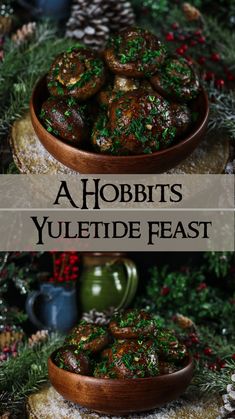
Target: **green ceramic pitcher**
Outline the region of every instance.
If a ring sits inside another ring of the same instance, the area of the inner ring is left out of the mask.
[[[131,303],[136,293],[138,282],[138,275],[136,265],[122,253],[115,253],[108,252],[104,253],[83,253],[83,267],[80,282],[79,291],[80,305],[83,312],[86,312],[92,309],[96,309],[98,311],[103,311],[113,307],[118,309],[128,307]]]

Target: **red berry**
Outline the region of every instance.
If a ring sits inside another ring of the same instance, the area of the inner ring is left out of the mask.
[[[178,55],[184,55],[185,51],[182,47],[178,48],[177,47],[176,51]]]
[[[168,32],[170,33],[167,33],[165,38],[167,42],[168,41],[173,41],[174,39],[174,33],[172,32]]]
[[[211,348],[209,347],[208,347],[204,349],[204,354],[208,356],[212,355],[212,351],[213,352]]]
[[[219,53],[212,53],[210,58],[211,58],[212,61],[216,62],[220,61],[221,58]]]
[[[194,355],[194,359],[198,359],[196,360],[200,359],[200,355],[197,351]]]
[[[177,29],[179,28],[179,24],[176,22],[175,21],[172,25],[172,28],[176,30]]]
[[[186,37],[183,35],[178,35],[178,40],[183,41],[185,41]]]
[[[191,342],[196,344],[199,343],[199,339],[197,335],[194,333],[190,334],[189,336],[191,340]]]
[[[199,57],[198,62],[199,64],[204,65],[206,61],[206,58],[204,56],[200,56],[202,57]]]
[[[215,371],[217,370],[217,365],[214,363],[210,364],[209,363],[208,367],[210,370]]]
[[[235,359],[235,352],[231,357],[234,361]]]
[[[225,83],[223,79],[217,79],[215,82],[216,87],[220,89],[224,87]]]
[[[184,51],[185,52],[188,48],[187,44],[183,44],[181,47]]]
[[[195,30],[194,35],[199,36],[202,34],[202,30],[200,29],[196,31]]]
[[[231,73],[227,73],[227,80],[230,81],[234,81],[235,80],[235,76]],[[234,272],[235,270],[235,268],[233,267],[234,270],[231,272]]]
[[[202,282],[202,284],[201,282],[197,288],[195,289],[200,292],[201,291],[207,288],[207,287],[206,283]]]
[[[185,58],[190,66],[191,65],[193,64],[193,61],[191,57],[189,56],[185,56]]]
[[[214,79],[215,78],[215,74],[211,71],[207,71],[205,75],[205,79],[206,81],[210,81]]]
[[[198,39],[198,41],[199,43],[204,44],[206,42],[206,38],[204,36],[200,36]]]
[[[166,286],[163,286],[160,292],[160,295],[163,296],[167,296],[170,292],[170,288]]]
[[[190,46],[195,46],[197,43],[197,41],[192,39],[190,42]]]

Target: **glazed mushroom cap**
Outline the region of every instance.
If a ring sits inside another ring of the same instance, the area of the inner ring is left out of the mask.
[[[109,326],[109,330],[112,335],[117,339],[145,339],[149,337],[153,337],[157,332],[157,328],[156,324],[154,320],[150,315],[150,314],[142,310],[141,311],[137,310],[127,310],[124,314],[118,315],[110,322]]]
[[[193,99],[198,95],[200,87],[199,81],[198,77],[195,72],[191,65],[183,58],[173,58],[175,57],[166,59],[162,67],[150,79],[151,83],[155,90],[168,99],[171,99],[179,101],[185,102],[189,101]]]
[[[104,53],[104,55],[107,65],[112,72],[118,75],[123,76],[141,78],[154,74],[165,58],[166,53],[165,48],[157,38],[155,35],[144,29],[140,28],[130,28],[132,29],[127,29],[112,37],[109,42],[108,46]]]
[[[172,331],[165,329],[161,330],[158,330],[158,333],[155,341],[157,346],[158,355],[160,359],[169,362],[173,362],[178,363],[183,361],[188,355],[187,348],[181,343],[180,343],[175,335]]]
[[[191,122],[191,113],[187,105],[176,103],[170,103],[156,93],[151,91],[142,90],[125,93],[122,93],[113,98],[109,104],[107,113],[101,113],[98,117],[94,125],[92,132],[92,144],[95,151],[107,154],[120,155],[150,153],[168,147],[188,130]]]
[[[171,146],[177,135],[177,128],[174,124],[173,116],[169,102],[155,93],[143,91],[135,91],[123,95],[120,99],[113,101],[109,109],[110,117],[110,126],[113,139],[111,153],[116,154],[138,154],[149,153]]]
[[[58,56],[53,63],[48,73],[47,82],[49,92],[54,96],[71,96],[76,98],[80,101],[85,101],[99,91],[105,81],[105,69],[104,64],[101,58],[91,50],[86,49],[79,47],[73,47]]]
[[[40,118],[47,130],[49,132],[63,139],[76,145],[82,144],[84,140],[88,137],[89,133],[89,127],[87,123],[86,105],[82,105],[77,102],[74,98],[64,98],[50,97],[43,103],[40,114]]]
[[[73,345],[68,345],[70,346],[66,346],[59,348],[56,354],[55,358],[55,362],[57,366],[71,372],[84,375],[89,375],[91,370],[90,368],[90,364],[88,356],[83,352],[79,351],[77,347]]]
[[[100,351],[108,345],[109,341],[109,337],[107,331],[103,327],[92,324],[85,323],[79,325],[72,330],[71,335],[66,338],[65,343],[75,345],[79,348],[85,351],[89,351],[95,353]]]
[[[125,341],[122,343],[117,344],[113,346],[112,359],[111,365],[113,366],[113,371],[115,371],[117,378],[142,378],[151,376],[155,376],[159,374],[158,363],[158,357],[156,352],[156,348],[154,342],[150,340],[141,342],[136,340],[136,341],[129,340],[131,341]]]
[[[171,106],[171,111],[173,124],[176,128],[176,138],[177,138],[185,134],[189,128],[191,124],[192,120],[191,116],[191,112],[189,108],[186,104],[175,103],[171,103],[170,108]]]

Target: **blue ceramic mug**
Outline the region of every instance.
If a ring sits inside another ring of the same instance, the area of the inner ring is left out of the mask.
[[[67,18],[69,16],[71,0],[36,0],[32,1],[24,0],[18,0],[18,3],[29,10],[35,16],[42,16],[47,17],[58,20]]]
[[[67,289],[61,286],[56,286],[52,284],[42,283],[39,291],[34,291],[29,294],[26,303],[26,310],[30,320],[34,325],[40,329],[44,329],[66,333],[76,324],[78,315],[77,308],[76,288]],[[40,298],[40,302],[38,314],[35,313],[35,303],[39,296]]]

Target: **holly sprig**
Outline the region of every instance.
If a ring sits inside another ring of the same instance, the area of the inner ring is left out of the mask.
[[[161,268],[155,266],[150,269],[145,294],[138,297],[136,304],[139,307],[145,307],[163,317],[172,318],[179,310],[182,315],[190,317],[196,324],[203,325],[209,325],[220,333],[222,329],[226,328],[226,333],[233,334],[234,327],[235,305],[235,293],[229,293],[224,289],[215,286],[208,283],[207,277],[208,277],[207,265],[203,265],[201,269],[194,269],[189,266],[182,266],[178,271],[171,271],[168,265]],[[211,269],[210,274],[214,272]]]

